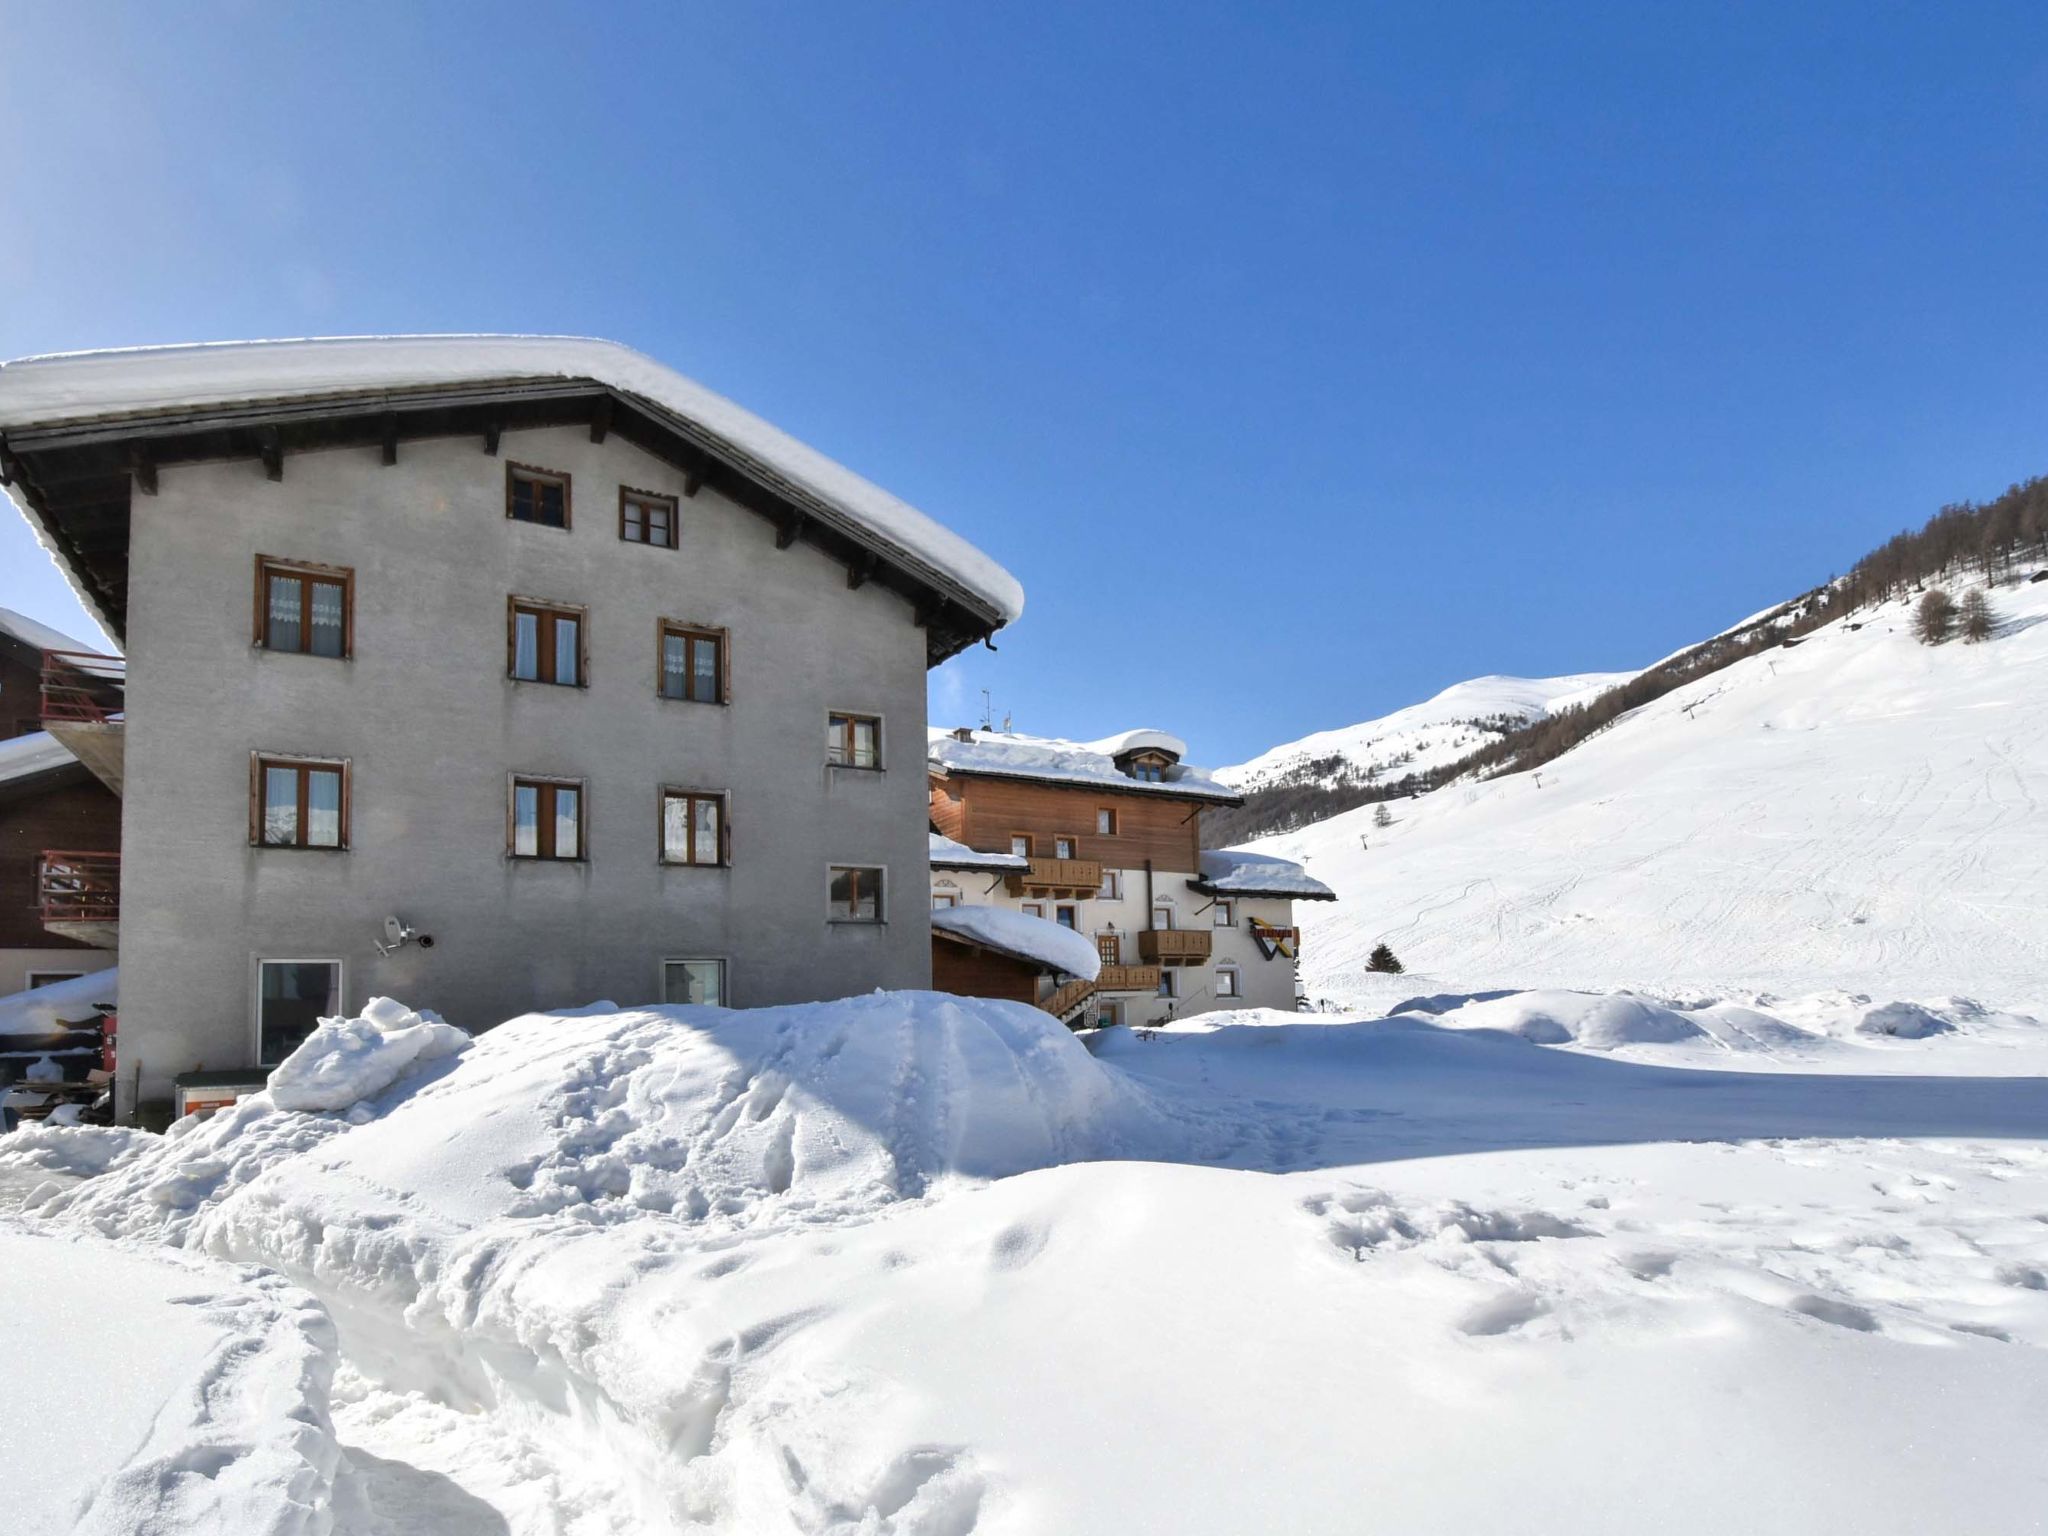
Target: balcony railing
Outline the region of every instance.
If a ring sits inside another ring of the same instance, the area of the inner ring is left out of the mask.
[[[1212,934],[1206,930],[1186,929],[1143,929],[1137,935],[1140,958],[1148,964],[1169,965],[1183,965],[1207,962],[1212,950]]]
[[[1100,890],[1102,880],[1102,866],[1099,861],[1032,857],[1027,870],[1011,875],[1008,881],[1012,893],[1091,895]]]
[[[38,860],[37,888],[40,917],[44,927],[90,926],[100,928],[118,922],[120,893],[120,856],[117,852],[48,850]]]
[[[47,650],[42,655],[41,718],[46,725],[106,724],[120,717],[125,705],[125,658],[90,652]]]
[[[1160,983],[1161,969],[1156,965],[1116,965],[1104,964],[1095,983],[1101,992],[1135,992],[1156,993]]]

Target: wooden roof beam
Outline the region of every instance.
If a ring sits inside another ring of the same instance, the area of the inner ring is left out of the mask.
[[[397,413],[387,413],[383,419],[381,434],[381,462],[384,467],[396,466],[398,460],[399,420]]]
[[[283,475],[283,451],[281,435],[277,426],[262,428],[258,434],[259,453],[267,479],[273,482],[281,482]]]

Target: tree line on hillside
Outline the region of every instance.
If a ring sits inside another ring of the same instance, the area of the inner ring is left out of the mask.
[[[2009,578],[2020,563],[2048,558],[2048,477],[2034,477],[1984,504],[1961,503],[1944,506],[1919,529],[1902,532],[1860,559],[1847,573],[1734,629],[1685,650],[1592,699],[1507,730],[1455,761],[1390,779],[1376,775],[1307,782],[1294,778],[1248,793],[1242,806],[1204,815],[1204,841],[1213,848],[1316,823],[1364,804],[1407,798],[1471,776],[1490,778],[1542,767],[1629,713],[1670,692],[1771,647],[1795,645],[1812,630],[1874,604],[1920,589],[1929,579],[1953,571],[1978,574],[1986,582]],[[1966,637],[1981,638],[1991,630],[1982,596],[1964,620]]]

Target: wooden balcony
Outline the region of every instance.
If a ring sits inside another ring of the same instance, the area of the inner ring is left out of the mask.
[[[96,653],[48,650],[42,656],[40,716],[44,728],[117,795],[122,789],[124,754],[125,658]]]
[[[1032,857],[1027,870],[1008,876],[1008,889],[1012,895],[1047,896],[1078,899],[1095,895],[1099,892],[1102,880],[1102,866],[1099,861]]]
[[[1158,965],[1114,965],[1104,964],[1101,969],[1096,985],[1098,990],[1107,993],[1135,992],[1156,993],[1160,983],[1161,971]]]
[[[1208,930],[1192,929],[1142,929],[1137,934],[1140,959],[1151,965],[1182,965],[1206,963],[1210,958],[1212,950],[1212,935]]]
[[[120,893],[120,856],[117,852],[47,850],[39,856],[37,874],[38,910],[42,926],[51,933],[105,949],[117,949]]]

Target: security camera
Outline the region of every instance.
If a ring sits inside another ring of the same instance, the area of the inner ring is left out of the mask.
[[[418,946],[424,949],[429,949],[434,946],[435,940],[433,936],[429,934],[420,934],[417,939]]]

